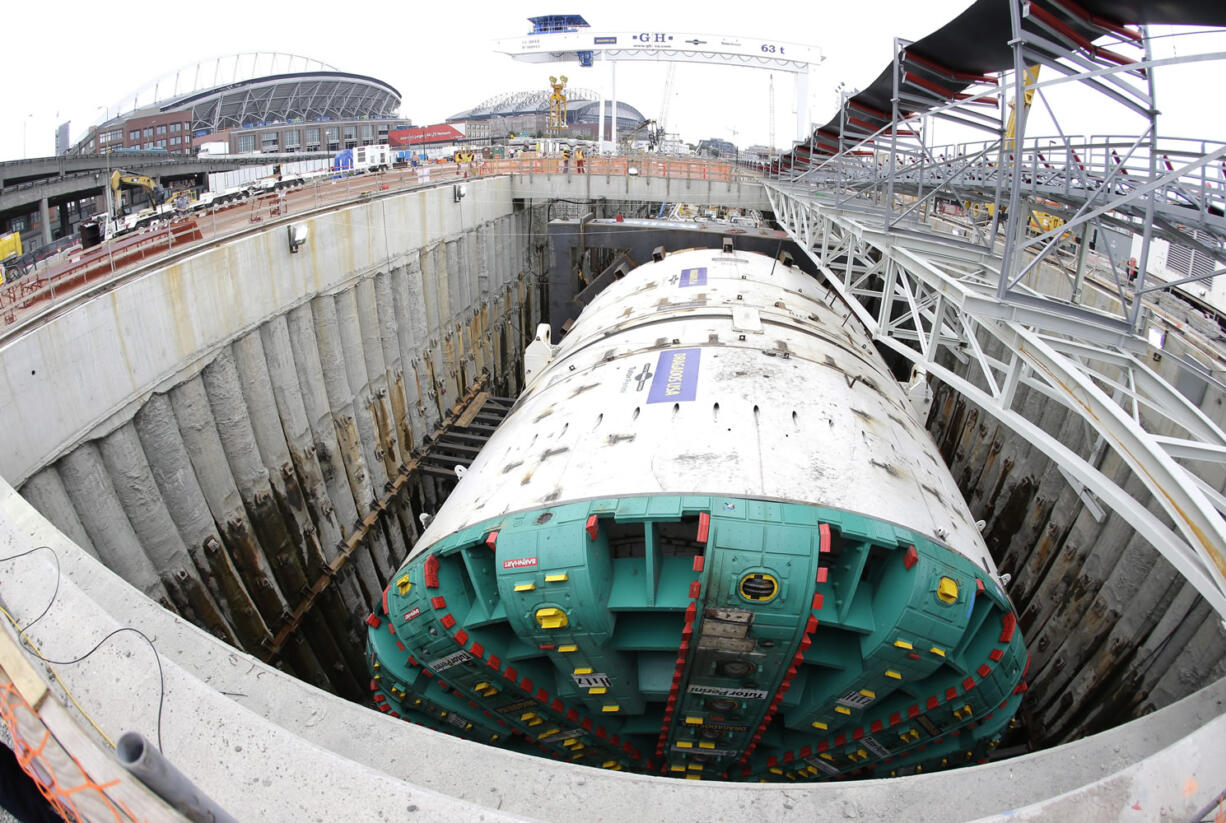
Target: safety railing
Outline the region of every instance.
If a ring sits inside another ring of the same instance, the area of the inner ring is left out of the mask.
[[[608,156],[599,155],[579,160],[573,157],[568,159],[557,156],[497,159],[485,161],[478,166],[479,174],[546,174],[579,173],[613,175],[633,175],[656,178],[726,181],[752,178],[751,173],[729,162],[674,158],[664,158],[650,155],[632,156]]]
[[[1161,138],[1153,150],[1132,136],[1095,135],[1073,139],[1064,136],[1027,138],[1018,152],[1000,148],[1000,141],[963,142],[931,147],[900,145],[895,150],[895,168],[889,169],[889,148],[840,155],[794,173],[780,175],[783,180],[823,189],[840,181],[860,192],[892,182],[933,190],[939,187],[966,188],[968,197],[974,197],[974,191],[995,187],[1002,173],[1011,174],[1015,159],[1021,166],[1022,184],[1029,193],[1081,197],[1097,192],[1120,195],[1129,193],[1152,181],[1162,180],[1162,199],[1170,203],[1206,211],[1226,200],[1226,162],[1220,158],[1226,143],[1201,139]]]
[[[67,261],[38,270],[0,287],[0,327],[15,322],[21,312],[54,302],[57,298],[90,283],[107,279],[119,270],[203,239],[199,226],[195,219],[174,220],[157,229],[123,237],[103,246],[97,246],[72,257]]]

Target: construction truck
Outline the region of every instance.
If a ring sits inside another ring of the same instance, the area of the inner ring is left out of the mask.
[[[107,211],[94,219],[82,224],[80,234],[83,248],[89,248],[107,239],[129,232],[158,218],[159,208],[169,197],[165,189],[148,176],[121,169],[112,172],[109,182],[109,206]],[[144,189],[149,194],[151,205],[125,217],[121,192],[124,188]]]

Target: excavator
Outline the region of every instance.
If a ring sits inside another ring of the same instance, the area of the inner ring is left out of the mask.
[[[97,245],[105,240],[132,229],[144,218],[137,216],[124,217],[121,192],[124,187],[143,189],[149,193],[152,208],[146,210],[151,217],[154,213],[157,207],[166,201],[168,195],[165,189],[148,176],[121,169],[111,173],[109,181],[109,200],[108,209],[105,215],[84,223],[80,227],[82,247],[87,248]]]
[[[156,183],[151,177],[124,170],[116,170],[111,174],[110,183],[112,195],[113,212],[112,217],[119,218],[122,214],[122,208],[121,189],[125,187],[132,188],[141,188],[148,192],[154,208],[166,200],[166,192],[164,188]]]
[[[1027,228],[1037,235],[1062,227],[1065,222],[1062,218],[1047,212],[1032,209]],[[1029,111],[1032,103],[1040,69],[1039,64],[1026,67],[1022,103],[1024,111]],[[1002,145],[1005,152],[1015,152],[1016,116],[1017,118],[1016,104],[1011,101],[1009,114]],[[972,203],[968,201],[963,204],[973,215],[978,215],[981,209],[991,216],[995,207],[991,204]],[[1038,203],[1058,207],[1058,203],[1037,199]],[[1067,239],[1071,236],[1066,232],[1061,239]]]
[[[623,150],[627,150],[633,146],[635,141],[639,138],[640,134],[646,129],[649,149],[655,149],[658,141],[655,127],[656,125],[656,120],[645,120],[641,123],[632,129],[618,134],[618,141]]]

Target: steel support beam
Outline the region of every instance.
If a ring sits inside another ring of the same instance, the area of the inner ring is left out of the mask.
[[[876,340],[928,370],[1041,449],[1065,472],[1124,518],[1183,574],[1219,613],[1226,617],[1226,522],[1191,469],[1177,462],[1175,457],[1220,462],[1226,454],[1226,434],[1134,356],[1138,343],[1117,321],[1084,311],[1053,312],[1038,298],[1033,307],[1008,306],[993,298],[1001,262],[986,264],[981,254],[960,256],[956,246],[940,247],[941,255],[932,254],[936,234],[927,244],[867,225],[863,217],[833,208],[794,187],[767,185],[776,216]],[[1171,529],[1141,501],[1105,476],[1087,459],[1048,434],[1013,407],[1018,384],[1041,392],[1083,418],[1130,468],[1175,527]],[[965,377],[933,360],[941,350],[973,365]],[[1159,435],[1154,427],[1175,424],[1183,436]],[[1102,386],[1132,386],[1113,398]],[[991,343],[1005,354],[993,357],[986,352]],[[1144,416],[1132,409],[1144,405]]]

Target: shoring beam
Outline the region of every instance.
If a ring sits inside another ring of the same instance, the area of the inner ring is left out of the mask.
[[[275,660],[323,593],[344,568],[353,554],[366,543],[366,538],[379,523],[384,513],[392,507],[395,498],[405,492],[417,472],[431,469],[425,462],[430,459],[433,447],[466,417],[470,412],[474,415],[488,397],[484,390],[489,378],[488,373],[482,373],[440,421],[424,447],[416,451],[407,464],[401,467],[397,475],[386,484],[383,495],[376,500],[369,513],[359,521],[356,528],[340,542],[336,557],[326,565],[315,581],[302,592],[302,599],[287,617],[274,638],[261,651],[261,659],[267,662]],[[454,471],[449,469],[448,474],[454,478]]]

